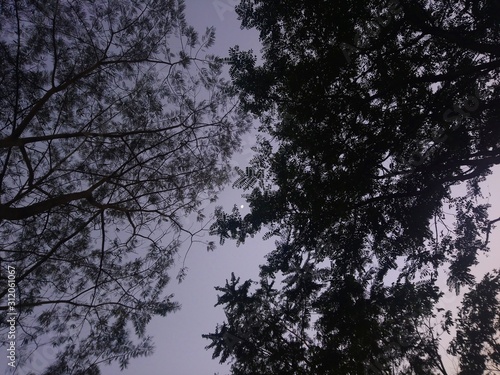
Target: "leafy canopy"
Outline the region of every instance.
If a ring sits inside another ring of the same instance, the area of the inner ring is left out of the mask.
[[[472,271],[479,253],[488,251],[488,237],[495,221],[488,218],[488,205],[481,202],[480,184],[500,160],[499,68],[500,64],[500,9],[495,1],[319,1],[279,1],[243,0],[237,8],[243,27],[258,29],[263,46],[261,66],[251,52],[232,49],[232,77],[241,94],[242,108],[261,118],[262,141],[250,168],[265,170],[265,181],[247,196],[251,212],[242,218],[237,209],[228,215],[219,209],[212,230],[222,241],[231,238],[240,242],[266,228],[265,238],[276,237],[276,248],[268,254],[256,289],[250,289],[249,281],[240,285],[235,278],[220,290],[219,303],[224,306],[228,321],[209,336],[215,356],[233,360],[233,374],[358,374],[369,373],[398,374],[447,374],[440,352],[440,335],[453,325],[452,313],[435,308],[444,294],[437,282],[443,275],[453,290],[477,285]],[[486,366],[486,357],[468,355],[469,348],[460,340],[455,346],[463,374],[474,366]],[[464,193],[452,195],[452,189],[459,185]],[[247,323],[254,318],[260,322],[258,328]],[[274,280],[280,280],[281,287],[271,288]]]
[[[207,53],[215,38],[212,27],[201,35],[185,22],[183,1],[159,0],[37,1],[2,1],[0,8],[0,279],[1,311],[8,312],[8,267],[15,267],[16,297],[14,309],[16,313],[17,371],[39,374],[99,374],[99,364],[116,361],[125,368],[130,358],[151,354],[154,345],[144,329],[154,315],[164,316],[180,307],[166,291],[169,270],[182,241],[194,239],[200,225],[183,219],[187,215],[203,220],[203,202],[216,199],[216,193],[228,180],[230,169],[228,161],[249,125],[246,116],[235,107],[237,102],[230,84],[221,77],[223,60]],[[7,340],[7,314],[1,314],[0,334],[3,345]],[[45,346],[54,349],[52,357],[33,360]]]

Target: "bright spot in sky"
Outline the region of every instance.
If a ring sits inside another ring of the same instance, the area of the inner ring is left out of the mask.
[[[244,205],[241,205],[240,208],[244,208]]]

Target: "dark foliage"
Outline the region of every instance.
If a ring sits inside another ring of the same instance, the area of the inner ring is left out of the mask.
[[[265,169],[265,189],[256,186],[248,197],[251,213],[242,218],[236,208],[231,215],[218,211],[212,230],[222,240],[232,238],[240,242],[267,227],[266,238],[277,237],[276,246],[261,269],[260,287],[250,291],[247,283],[237,287],[234,280],[223,289],[218,303],[223,305],[228,319],[211,337],[215,356],[234,359],[233,374],[427,374],[448,373],[440,358],[440,335],[454,323],[450,312],[435,309],[443,294],[436,282],[447,270],[448,286],[455,291],[476,285],[472,270],[480,253],[488,250],[488,237],[495,220],[488,219],[487,205],[480,202],[480,184],[500,160],[499,106],[500,14],[496,1],[319,1],[273,1],[243,0],[237,8],[243,26],[258,29],[263,46],[263,63],[259,67],[252,53],[232,49],[232,76],[241,93],[242,107],[260,118],[264,137],[251,167]],[[229,344],[223,337],[243,331],[250,315],[261,322],[259,328]],[[456,345],[463,372],[467,367],[466,345]],[[464,184],[465,193],[452,195],[452,187]],[[268,287],[275,278],[283,281],[281,289]],[[455,219],[445,218],[451,212]]]

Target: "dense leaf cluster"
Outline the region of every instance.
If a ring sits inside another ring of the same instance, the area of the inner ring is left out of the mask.
[[[265,167],[269,189],[254,188],[248,198],[251,212],[243,218],[236,209],[230,215],[217,210],[218,221],[211,228],[223,240],[233,238],[240,242],[267,227],[267,237],[277,236],[276,246],[261,269],[260,287],[255,290],[229,283],[218,300],[224,307],[228,320],[211,337],[215,356],[234,359],[233,374],[427,374],[448,373],[440,352],[440,335],[454,323],[450,313],[434,309],[443,295],[436,281],[445,275],[449,286],[458,293],[461,287],[476,287],[472,270],[480,253],[488,250],[488,237],[495,220],[488,219],[488,205],[482,203],[480,184],[500,160],[500,9],[495,1],[320,1],[279,1],[242,0],[237,10],[244,26],[258,29],[263,46],[261,66],[251,52],[232,50],[232,77],[240,91],[243,108],[260,117],[264,138],[252,167]],[[482,373],[466,369],[487,367],[498,362],[495,356],[486,357],[459,339],[453,352],[460,357],[461,373]],[[256,311],[263,326],[230,346],[224,339],[224,333],[238,334],[251,313],[247,309]],[[495,312],[495,289],[484,308]],[[460,325],[467,319],[478,319],[471,310],[464,310]],[[283,278],[281,288],[267,289],[275,279]],[[482,317],[481,322],[493,328],[493,317]],[[464,193],[452,195],[452,188],[462,184]],[[474,293],[483,293],[478,285]],[[489,342],[495,352],[495,341]]]

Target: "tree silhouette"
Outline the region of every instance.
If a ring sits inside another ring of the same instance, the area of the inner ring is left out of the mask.
[[[496,270],[495,272],[486,274],[484,278],[465,296],[459,315],[457,327],[457,334],[451,345],[450,352],[460,356],[461,371],[460,375],[471,374],[478,374],[487,372],[493,374],[500,371],[500,344],[499,340],[500,320],[500,273]]]
[[[184,20],[184,1],[32,1],[7,1],[0,4],[0,208],[1,310],[7,313],[12,306],[16,314],[17,371],[30,367],[30,353],[47,345],[56,349],[55,357],[33,369],[35,374],[98,374],[100,364],[116,361],[124,368],[131,358],[152,353],[153,345],[144,328],[154,315],[165,316],[179,307],[164,290],[170,278],[167,273],[183,240],[192,240],[199,230],[196,225],[182,223],[183,215],[193,215],[203,221],[202,202],[216,199],[216,193],[228,180],[230,172],[229,159],[249,125],[246,116],[236,108],[237,101],[229,83],[220,77],[223,60],[206,52],[214,41],[214,29],[209,29],[201,36]],[[8,272],[15,269],[15,307],[8,304]],[[8,346],[6,316],[2,313],[0,335]]]
[[[472,270],[480,253],[488,250],[488,236],[497,220],[488,218],[488,205],[481,203],[480,183],[500,161],[499,105],[500,21],[498,4],[487,1],[472,2],[424,1],[276,1],[242,0],[237,9],[243,27],[258,29],[263,46],[262,65],[252,53],[233,48],[231,75],[241,94],[242,108],[260,117],[264,136],[251,167],[264,166],[269,188],[254,187],[247,199],[251,212],[242,218],[236,208],[230,216],[217,209],[211,233],[240,242],[266,228],[265,238],[276,237],[276,246],[261,269],[260,287],[236,295],[226,287],[218,302],[223,305],[228,319],[210,338],[215,357],[233,358],[233,374],[365,374],[448,374],[439,352],[440,337],[454,322],[450,312],[435,309],[443,294],[436,282],[446,270],[449,287],[457,292],[476,283]],[[257,301],[256,306],[272,306],[271,312],[259,316],[263,325],[250,336],[229,347],[221,338],[224,332],[242,332],[250,310],[232,307],[241,300]],[[274,278],[283,284],[259,299]],[[466,193],[452,196],[452,187],[464,184]]]

